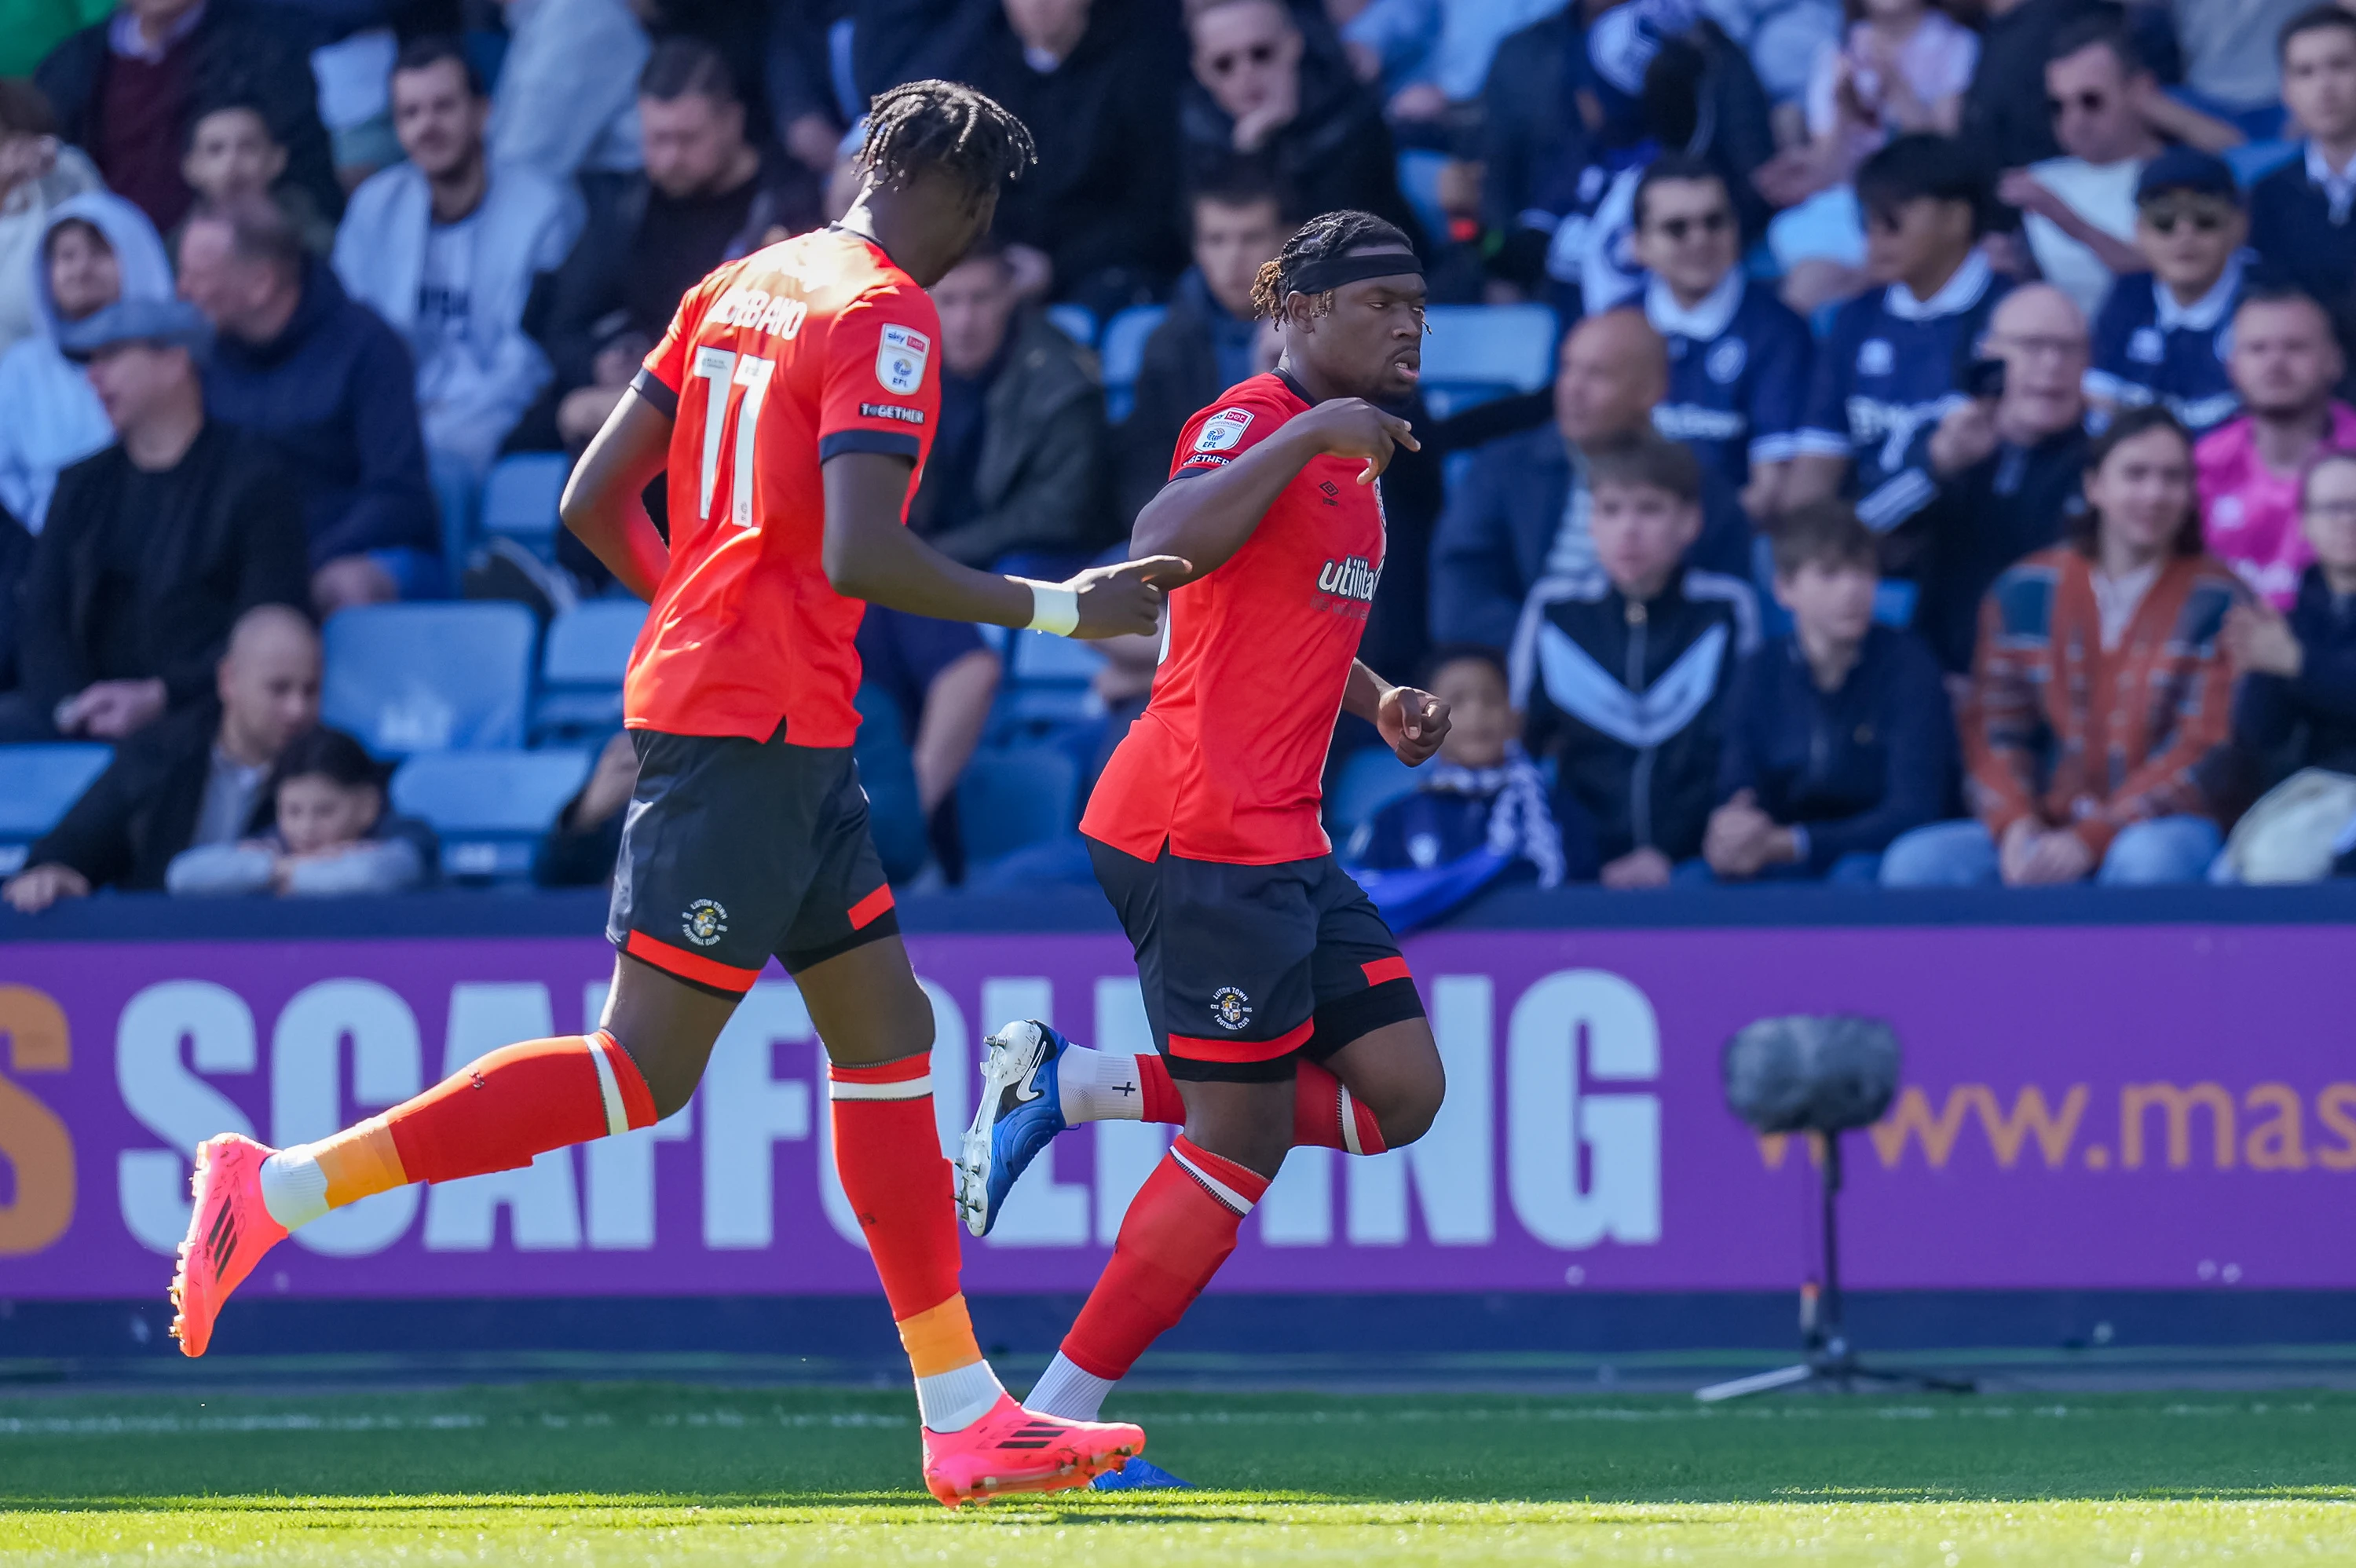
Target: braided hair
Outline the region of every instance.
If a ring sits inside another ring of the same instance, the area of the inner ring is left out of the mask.
[[[1275,259],[1262,265],[1254,282],[1251,297],[1256,315],[1281,320],[1287,297],[1297,290],[1295,281],[1304,264],[1357,250],[1412,251],[1413,246],[1405,233],[1395,225],[1370,213],[1358,210],[1331,211],[1309,221],[1287,240]],[[1320,315],[1331,309],[1331,290],[1320,295],[1315,309]]]
[[[975,193],[995,190],[1001,182],[1016,179],[1037,160],[1033,137],[1020,120],[994,101],[970,87],[937,79],[905,83],[877,95],[871,105],[858,163],[861,169],[886,187],[904,186],[926,169],[937,170]]]

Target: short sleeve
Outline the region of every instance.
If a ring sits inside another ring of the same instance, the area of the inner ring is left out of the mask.
[[[920,291],[887,283],[858,296],[834,316],[830,326],[818,420],[819,462],[845,453],[879,453],[918,461],[939,415],[940,371],[936,362],[939,323],[930,299]]]
[[[641,369],[632,382],[632,389],[667,415],[676,419],[680,397],[689,373],[689,360],[703,315],[711,280],[707,278],[683,296],[665,334],[643,361]]]
[[[1286,414],[1268,399],[1238,388],[1225,400],[1197,411],[1183,426],[1173,454],[1171,478],[1214,472],[1229,464],[1268,437],[1285,421]]]

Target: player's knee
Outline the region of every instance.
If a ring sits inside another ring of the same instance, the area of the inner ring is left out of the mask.
[[[1406,1086],[1398,1096],[1376,1110],[1387,1148],[1398,1148],[1413,1143],[1427,1133],[1435,1119],[1444,1094],[1444,1083],[1436,1065],[1427,1080]]]
[[[637,1068],[653,1104],[657,1120],[665,1119],[686,1107],[700,1080],[702,1062],[700,1058],[690,1063],[679,1060],[679,1053],[642,1049],[617,1036],[617,1041]]]

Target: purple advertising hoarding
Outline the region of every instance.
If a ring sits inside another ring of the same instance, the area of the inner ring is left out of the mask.
[[[1258,1291],[1780,1290],[1798,1279],[1809,1244],[1807,1148],[1755,1138],[1723,1108],[1718,1051],[1733,1029],[1766,1015],[1844,1011],[1888,1019],[1906,1048],[1905,1091],[1884,1123],[1852,1137],[1844,1236],[1851,1284],[1870,1288],[2356,1287],[2356,1060],[2349,1056],[2344,926],[2193,925],[1449,932],[1407,944],[1451,1075],[1447,1107],[1419,1145],[1372,1159],[1299,1150],[1251,1221],[1217,1287]],[[508,1040],[576,1030],[595,1015],[611,956],[594,937],[11,944],[0,959],[0,1297],[111,1298],[159,1296],[187,1213],[186,1149],[226,1127],[280,1143],[321,1136]],[[830,1168],[818,1051],[796,990],[773,969],[734,1021],[691,1106],[661,1126],[545,1157],[530,1169],[380,1196],[297,1232],[246,1288],[310,1296],[869,1292],[874,1281]],[[1151,1049],[1126,944],[1112,934],[915,935],[908,942],[938,1019],[936,1081],[945,1138],[968,1117],[981,1034],[1012,1017],[1044,1016],[1092,1046]],[[1022,1183],[992,1238],[966,1246],[967,1287],[979,1293],[1085,1289],[1100,1268],[1126,1203],[1164,1145],[1168,1129],[1114,1123],[1069,1133]]]

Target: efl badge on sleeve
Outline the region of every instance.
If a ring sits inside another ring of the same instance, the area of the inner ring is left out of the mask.
[[[1237,445],[1254,416],[1251,411],[1237,407],[1221,410],[1208,418],[1200,429],[1194,444],[1194,451],[1200,453],[1215,453],[1229,450]]]
[[[887,325],[882,328],[875,366],[878,382],[894,394],[906,395],[915,393],[922,384],[930,349],[930,339],[926,334],[905,326]]]

